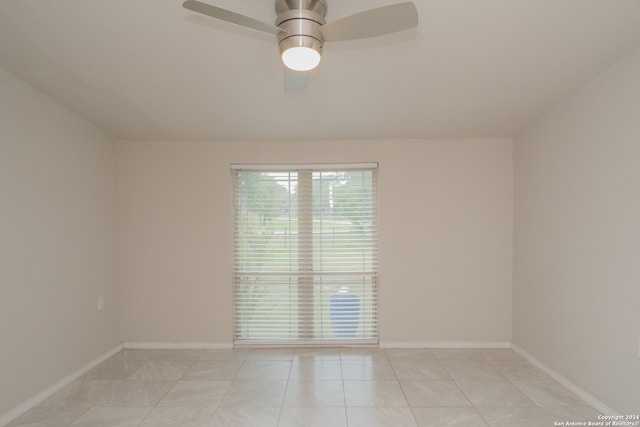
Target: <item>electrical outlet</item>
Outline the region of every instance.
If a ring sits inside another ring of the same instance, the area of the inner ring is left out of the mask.
[[[97,301],[97,309],[100,310],[104,309],[104,297],[102,296],[98,296]]]

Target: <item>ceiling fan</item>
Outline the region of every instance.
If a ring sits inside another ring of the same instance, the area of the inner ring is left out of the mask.
[[[418,23],[418,15],[414,3],[410,1],[372,9],[361,12],[327,23],[325,19],[327,5],[325,0],[276,0],[275,7],[277,15],[274,26],[247,16],[240,14],[197,0],[186,0],[183,4],[184,8],[204,15],[259,31],[276,35],[283,63],[286,67],[285,80],[285,92],[291,92],[305,88],[308,80],[308,71],[312,70],[320,63],[324,42],[354,40],[388,34],[416,27]]]

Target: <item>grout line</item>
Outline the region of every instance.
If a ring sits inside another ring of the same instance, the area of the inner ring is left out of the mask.
[[[291,379],[291,372],[293,365],[293,361],[295,358],[295,354],[294,352],[292,360],[287,360],[290,364],[289,368],[289,372],[287,376],[285,388],[282,398],[280,409],[276,425],[280,425],[280,423],[283,411],[284,411],[286,395],[289,387],[289,383]]]
[[[345,425],[348,427],[349,425],[348,410],[347,405],[346,394],[347,396],[345,385],[344,375],[344,371],[342,363],[342,350],[340,349],[339,348],[338,353],[340,366],[341,380],[342,387],[343,391],[344,413],[345,419]]]
[[[512,349],[526,359],[530,363],[541,370],[577,396],[595,409],[606,415],[618,415],[619,413],[602,402],[597,398],[562,375],[556,372],[534,356],[516,344],[512,344]]]
[[[86,373],[123,349],[123,345],[121,343],[112,349],[90,361],[74,372],[66,376],[25,401],[0,417],[0,426],[4,426],[36,406],[69,384],[76,380]]]
[[[401,382],[396,372],[396,368],[394,367],[389,355],[385,349],[384,352],[388,362],[390,365],[394,374],[395,379],[407,404],[407,406],[410,412],[414,422],[416,426],[418,425],[418,421],[413,410],[413,406],[411,405],[404,389],[402,386]]]

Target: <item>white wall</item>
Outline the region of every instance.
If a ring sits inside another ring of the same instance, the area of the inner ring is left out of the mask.
[[[0,68],[0,343],[0,417],[19,404],[121,343],[119,303],[117,280],[117,206],[115,166],[115,143],[98,129]],[[106,306],[103,311],[96,311],[97,295],[105,296]]]
[[[129,341],[231,343],[232,337],[230,163],[379,162],[380,238],[380,336],[383,343],[439,341],[511,341],[512,224],[512,140],[499,140],[406,141],[258,142],[121,142],[118,146],[120,191],[121,275],[124,340]]]
[[[537,121],[515,139],[515,183],[514,342],[549,366],[620,413],[636,414],[640,412],[640,361],[639,357],[640,311],[640,51],[636,51],[563,104]]]

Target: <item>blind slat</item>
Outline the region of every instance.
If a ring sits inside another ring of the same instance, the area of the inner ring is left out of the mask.
[[[273,165],[265,167],[246,165],[232,166],[234,193],[233,235],[235,328],[234,334],[236,342],[345,342],[356,343],[377,341],[377,284],[378,280],[377,205],[377,164],[361,165],[315,165],[311,168],[301,165],[290,166],[287,171]]]

